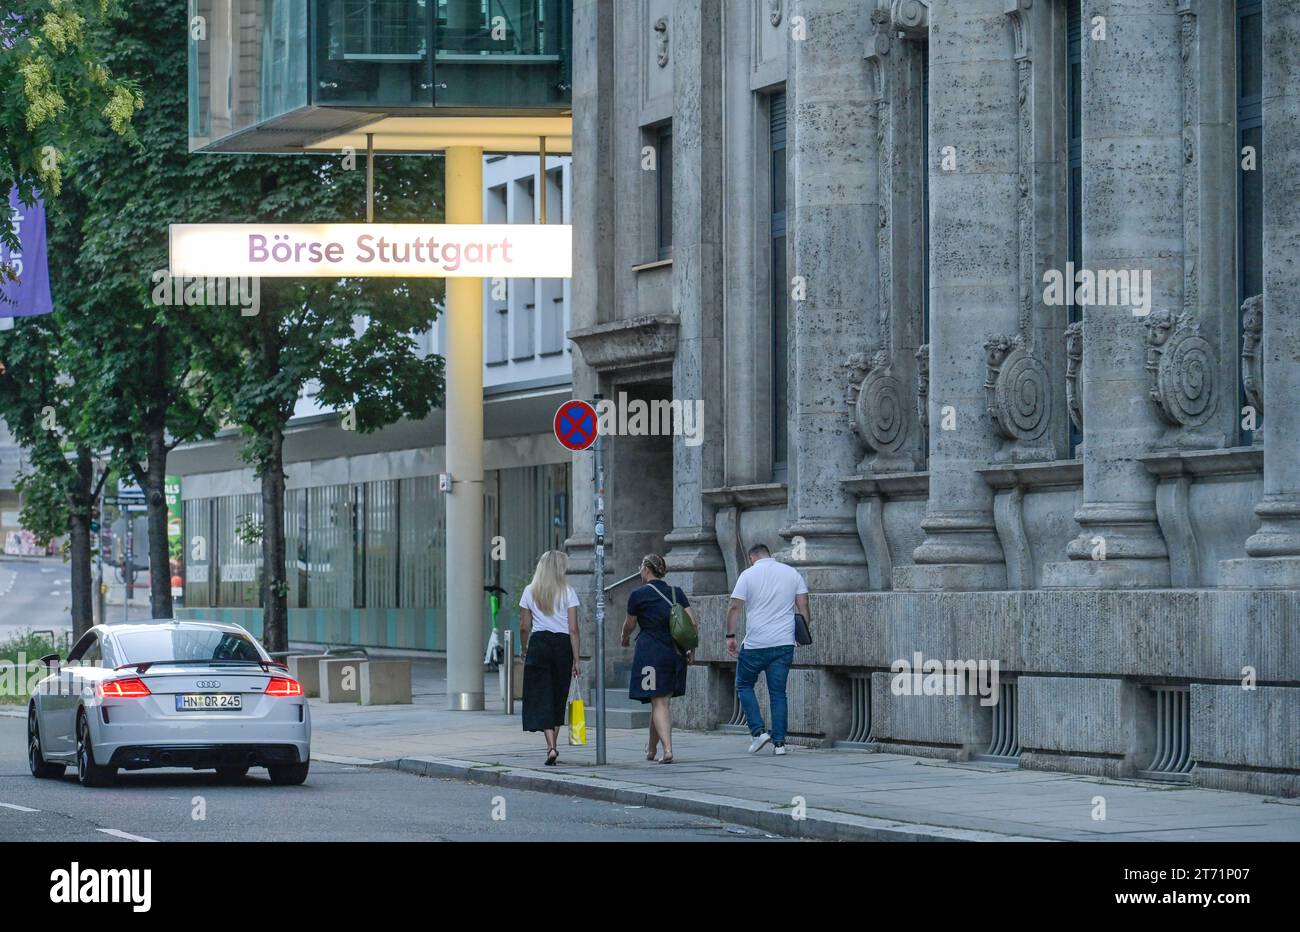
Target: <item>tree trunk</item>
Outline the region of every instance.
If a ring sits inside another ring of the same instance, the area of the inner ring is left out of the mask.
[[[270,432],[267,458],[263,464],[262,483],[263,626],[262,641],[269,652],[288,651],[287,620],[287,580],[285,526],[284,522],[285,476],[283,465],[283,427],[277,427]]]
[[[79,447],[69,491],[69,536],[71,583],[71,613],[74,642],[93,625],[92,578],[92,534],[90,529],[94,473],[94,464],[89,450]]]
[[[174,618],[171,590],[171,575],[170,544],[168,532],[168,512],[165,490],[166,468],[168,454],[164,427],[150,429],[149,442],[149,456],[145,476],[144,488],[148,511],[148,542],[151,618]]]

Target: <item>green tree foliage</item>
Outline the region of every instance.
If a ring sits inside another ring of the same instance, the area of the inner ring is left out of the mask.
[[[244,455],[262,482],[264,640],[271,651],[287,649],[287,594],[284,520],[284,432],[300,398],[309,393],[323,404],[343,410],[344,423],[362,432],[373,431],[403,417],[422,418],[443,400],[443,359],[420,352],[420,336],[434,323],[443,283],[419,279],[268,279],[262,281],[261,308],[258,316],[223,315],[220,336],[207,342],[199,357],[224,406],[245,437]],[[364,214],[364,177],[361,171],[344,171],[340,158],[297,157],[263,161],[259,173],[241,189],[257,195],[250,205],[258,218],[268,222],[345,222]],[[394,157],[379,162],[376,174],[376,219],[392,222],[430,220],[442,188],[441,161],[426,157]]]
[[[103,472],[96,478],[93,448],[85,433],[85,393],[90,380],[78,377],[77,366],[86,364],[86,355],[70,345],[66,311],[58,310],[55,314],[18,320],[14,330],[0,333],[0,414],[25,450],[28,463],[18,485],[24,499],[21,521],[43,544],[67,532],[72,575],[72,623],[77,635],[90,626],[92,615],[91,562],[93,547],[90,530],[91,512],[104,480]]]
[[[135,83],[115,77],[105,62],[105,50],[96,27],[103,23],[115,5],[115,0],[6,0],[0,11],[0,202],[7,202],[11,188],[17,186],[24,201],[31,204],[38,189],[55,196],[62,188],[63,164],[86,133],[104,128],[129,139],[132,116],[142,103]],[[17,247],[16,236],[7,224],[0,227],[0,238],[11,247]]]
[[[435,320],[443,283],[424,280],[263,280],[259,314],[244,317],[239,307],[172,306],[154,303],[155,273],[167,267],[168,224],[204,222],[347,222],[364,217],[364,164],[347,171],[342,155],[269,158],[188,153],[186,4],[172,0],[132,0],[130,18],[112,18],[103,28],[104,67],[138,85],[144,104],[127,136],[108,130],[88,134],[77,150],[68,183],[76,195],[51,206],[51,274],[60,338],[48,364],[71,377],[78,396],[65,421],[73,444],[111,453],[115,470],[135,476],[148,498],[152,609],[157,617],[171,614],[164,488],[167,458],[176,445],[213,435],[221,424],[237,424],[263,488],[263,596],[266,644],[283,650],[286,636],[283,429],[309,389],[326,405],[347,409],[358,431],[375,430],[401,417],[423,418],[443,397],[442,359],[420,353],[420,337]],[[376,163],[377,213],[385,221],[433,220],[442,192],[442,162],[430,156],[388,157]]]
[[[141,482],[150,507],[150,563],[166,566],[166,513],[162,489],[168,454],[176,445],[213,434],[223,420],[238,425],[245,439],[245,454],[263,483],[263,600],[267,646],[285,648],[284,486],[283,435],[296,404],[310,384],[326,404],[354,407],[358,430],[372,430],[405,416],[422,417],[442,398],[442,360],[418,353],[419,337],[434,321],[441,282],[294,280],[263,280],[258,314],[246,317],[238,307],[174,307],[153,303],[154,273],[167,267],[168,224],[186,222],[346,222],[364,217],[364,165],[346,171],[343,155],[269,158],[188,153],[186,5],[168,0],[133,0],[131,18],[114,21],[108,63],[114,72],[138,79],[146,104],[134,123],[139,145],[103,133],[76,171],[88,208],[81,230],[78,306],[87,312],[82,338],[100,359],[98,379],[85,416],[98,427],[96,446],[114,448],[116,464]],[[419,156],[383,159],[376,174],[378,208],[384,220],[431,220],[441,195],[441,161]],[[152,573],[154,614],[172,611],[166,573]]]

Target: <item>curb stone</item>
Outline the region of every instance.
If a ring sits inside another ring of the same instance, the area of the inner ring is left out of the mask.
[[[794,820],[785,807],[690,791],[666,791],[660,787],[601,778],[542,774],[529,769],[465,760],[405,757],[373,763],[374,768],[395,770],[425,777],[446,778],[515,789],[575,796],[626,805],[643,806],[731,822],[786,837],[838,841],[1043,841],[1037,838],[939,826],[906,823],[809,808],[804,819]]]

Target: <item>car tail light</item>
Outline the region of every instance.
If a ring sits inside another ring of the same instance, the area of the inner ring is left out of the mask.
[[[272,677],[268,683],[265,691],[266,695],[289,697],[294,696],[302,696],[302,689],[300,683],[293,679],[282,677]]]
[[[137,698],[151,695],[150,690],[143,680],[136,677],[131,677],[100,682],[97,687],[99,696],[109,698]]]

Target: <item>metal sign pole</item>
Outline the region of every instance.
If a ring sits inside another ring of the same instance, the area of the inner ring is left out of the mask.
[[[366,223],[374,223],[374,134],[370,132],[367,136],[366,188]]]
[[[99,521],[99,529],[96,535],[95,545],[97,556],[96,573],[94,581],[93,606],[92,618],[95,624],[108,624],[104,575],[104,547],[105,529],[112,527],[107,520],[104,483],[101,483],[98,499],[97,510]]]
[[[598,427],[593,446],[594,457],[595,513],[594,536],[595,630],[597,747],[596,762],[599,766],[606,764],[606,707],[605,682],[605,617],[604,562],[605,521],[604,512],[604,472],[600,432]],[[598,403],[603,396],[596,394],[595,399]]]
[[[134,589],[133,582],[133,533],[131,512],[123,511],[125,538],[124,577],[124,611],[123,618],[124,622],[129,621],[129,608]]]

